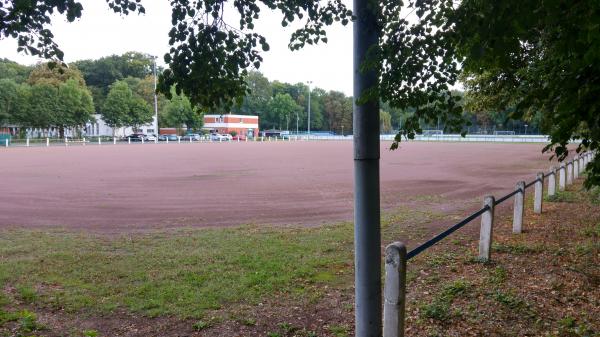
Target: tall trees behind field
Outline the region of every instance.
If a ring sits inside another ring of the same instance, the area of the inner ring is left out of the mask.
[[[57,127],[62,137],[66,128],[79,129],[91,119],[93,111],[93,102],[91,94],[86,87],[81,73],[75,69],[60,67],[50,67],[46,64],[40,64],[32,69],[17,66],[11,62],[2,61],[0,65],[0,70],[13,77],[0,79],[0,125],[18,125],[30,127],[47,129],[51,127]],[[23,77],[28,74],[27,80]]]
[[[114,55],[92,60],[77,61],[62,69],[50,69],[47,65],[25,66],[0,58],[0,125],[15,124],[31,127],[45,128],[49,126],[70,127],[88,117],[89,113],[62,119],[57,116],[66,116],[64,112],[51,112],[53,104],[44,99],[44,94],[58,89],[61,83],[72,79],[79,88],[87,92],[81,99],[86,101],[93,100],[93,111],[106,117],[109,125],[115,121],[107,116],[112,113],[104,110],[111,87],[118,81],[126,83],[133,96],[140,98],[152,108],[154,104],[154,92],[153,61],[149,56],[136,52],[128,52],[122,55]],[[202,112],[251,114],[260,116],[261,129],[278,129],[295,131],[297,126],[301,132],[307,131],[309,86],[303,83],[292,84],[278,81],[270,81],[258,71],[250,71],[245,79],[250,91],[231,109],[216,109],[205,111],[191,105],[188,97],[173,92],[171,101],[162,94],[157,95],[159,118],[159,127],[168,127],[198,129],[202,121]],[[541,119],[539,114],[533,112],[518,119],[510,118],[515,109],[510,107],[503,110],[491,109],[493,100],[503,98],[478,94],[475,89],[486,77],[482,76],[476,80],[466,78],[463,82],[468,90],[466,94],[456,91],[454,95],[462,97],[463,115],[472,124],[465,127],[468,133],[492,133],[499,130],[534,133],[539,129]],[[327,91],[318,87],[311,87],[310,101],[311,121],[311,130],[316,131],[322,130],[348,134],[352,131],[352,98],[339,91]],[[401,129],[415,112],[413,108],[397,109],[382,101],[381,108],[381,133],[389,133]],[[443,122],[420,120],[421,129],[444,129]],[[128,118],[120,118],[116,125],[133,126],[148,118]],[[147,110],[145,105],[138,112]],[[47,83],[55,88],[44,87]]]

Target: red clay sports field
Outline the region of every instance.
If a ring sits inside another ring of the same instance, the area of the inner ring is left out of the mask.
[[[69,229],[114,233],[161,228],[184,227],[227,226],[245,224],[295,224],[314,225],[352,219],[353,205],[353,165],[351,141],[301,141],[297,142],[166,144],[153,144],[18,148],[0,148],[0,227],[63,227]],[[381,163],[382,207],[387,210],[419,197],[433,196],[453,204],[472,204],[482,195],[490,193],[498,196],[513,189],[518,180],[532,180],[538,171],[547,171],[551,165],[548,154],[541,155],[542,144],[462,143],[434,143],[413,142],[401,144],[401,150],[389,151],[387,143],[382,144]]]

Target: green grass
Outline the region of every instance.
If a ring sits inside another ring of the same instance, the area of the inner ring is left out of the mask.
[[[224,229],[209,229],[111,238],[60,232],[22,231],[4,231],[0,237],[0,288],[8,285],[17,289],[17,297],[24,301],[53,305],[73,311],[85,308],[100,311],[111,311],[119,306],[152,316],[170,314],[182,317],[201,317],[206,309],[217,309],[230,302],[257,303],[261,297],[279,292],[288,292],[304,296],[312,284],[322,282],[333,285],[350,282],[352,275],[352,228],[349,223],[315,228],[265,228],[247,227]]]
[[[421,306],[421,313],[422,317],[443,321],[447,320],[452,317],[451,306],[454,299],[460,296],[464,296],[468,292],[471,285],[467,282],[463,280],[456,280],[456,281],[446,284],[443,287],[430,302]]]
[[[554,195],[550,196],[547,195],[545,198],[545,201],[552,202],[564,202],[571,203],[576,201],[576,193],[575,193],[571,191],[557,191]]]

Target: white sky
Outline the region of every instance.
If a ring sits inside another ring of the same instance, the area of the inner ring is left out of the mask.
[[[146,9],[146,15],[131,14],[123,17],[111,12],[104,0],[80,0],[84,8],[82,19],[69,24],[63,17],[55,16],[51,27],[56,41],[65,54],[65,61],[70,62],[83,59],[94,59],[114,54],[121,54],[128,51],[137,51],[157,55],[162,62],[162,57],[168,50],[168,33],[171,27],[171,8],[168,0],[142,0],[143,5]],[[337,24],[328,28],[328,43],[315,46],[307,45],[303,50],[292,52],[287,47],[293,29],[281,27],[281,15],[263,8],[260,20],[255,23],[256,30],[265,36],[270,46],[270,51],[263,53],[264,61],[259,70],[269,79],[292,83],[312,81],[313,85],[328,90],[337,90],[352,95],[352,24],[345,26]],[[0,56],[25,64],[37,63],[38,59],[16,52],[16,42],[11,39],[0,39]],[[343,0],[348,7],[352,9],[352,0]],[[236,25],[238,20],[232,19],[229,24]]]

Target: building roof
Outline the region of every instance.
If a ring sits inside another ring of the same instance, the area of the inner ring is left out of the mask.
[[[258,116],[254,115],[248,115],[230,114],[211,114],[209,115],[204,115],[204,117],[226,117],[245,118],[257,118],[258,120]]]

